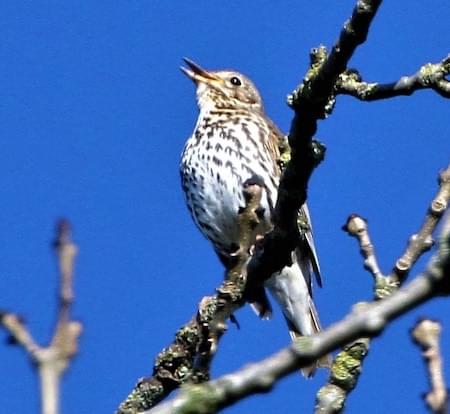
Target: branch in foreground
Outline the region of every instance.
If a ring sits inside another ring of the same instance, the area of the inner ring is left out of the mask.
[[[57,322],[52,340],[49,346],[41,347],[35,341],[22,319],[14,313],[2,312],[0,319],[0,324],[10,333],[12,343],[22,346],[39,372],[41,391],[42,414],[58,414],[60,381],[63,374],[78,351],[78,339],[82,330],[81,322],[70,320],[70,312],[73,301],[73,290],[72,286],[74,262],[77,251],[76,245],[71,241],[70,226],[66,220],[60,220],[57,226],[54,244],[55,252],[57,257],[60,276],[59,303]]]
[[[363,337],[374,337],[380,334],[389,322],[434,297],[450,294],[450,223],[442,235],[438,253],[433,257],[424,273],[407,285],[383,300],[368,304],[355,310],[343,320],[333,325],[316,335],[297,339],[291,346],[256,364],[249,365],[234,373],[204,384],[185,386],[178,396],[170,401],[141,414],[192,414],[197,413],[212,414],[250,395],[269,391],[278,380],[309,364],[337,348]],[[446,220],[450,222],[450,216]]]
[[[240,242],[238,251],[234,255],[234,265],[228,272],[224,281],[213,296],[204,297],[201,302],[196,316],[177,332],[174,342],[160,353],[156,358],[152,377],[141,379],[136,385],[125,401],[120,404],[117,414],[133,414],[153,407],[171,392],[185,382],[198,383],[208,381],[210,364],[214,356],[220,339],[226,328],[226,320],[231,318],[234,312],[245,303],[244,292],[246,277],[244,268],[249,256],[249,251],[256,238],[255,229],[259,221],[258,213],[262,194],[262,187],[250,179],[244,185],[244,198],[247,204],[239,213]]]
[[[432,245],[432,235],[439,221],[447,208],[450,201],[450,165],[440,175],[440,187],[438,193],[432,201],[428,210],[423,224],[417,234],[412,236],[403,255],[397,262],[392,273],[385,277],[379,268],[375,254],[375,250],[370,238],[366,220],[356,215],[351,215],[343,229],[358,240],[361,254],[364,259],[364,267],[374,276],[374,300],[380,300],[389,296],[396,292],[405,279],[410,270],[422,254],[429,250]],[[334,359],[327,382],[317,393],[315,412],[322,414],[340,413],[344,408],[346,400],[349,394],[355,387],[359,378],[364,360],[369,351],[370,339],[363,337],[345,346]]]
[[[303,81],[289,98],[289,104],[295,112],[289,135],[289,142],[291,149],[291,159],[287,164],[280,181],[277,201],[274,213],[274,229],[266,235],[263,242],[258,246],[247,268],[248,275],[247,292],[250,299],[254,296],[252,289],[258,289],[270,276],[290,263],[291,255],[298,241],[297,219],[299,210],[306,201],[308,184],[311,174],[324,157],[325,148],[313,140],[319,118],[323,119],[331,110],[336,82],[341,73],[345,71],[348,63],[357,47],[365,41],[372,21],[382,0],[358,0],[351,17],[345,24],[336,43],[328,55],[324,47],[313,50],[311,66]]]
[[[428,369],[431,389],[424,397],[430,411],[436,414],[448,414],[448,396],[443,373],[443,369],[442,358],[440,350],[440,341],[441,326],[439,322],[425,319],[418,322],[412,330],[411,335],[414,341],[422,350],[423,357]]]
[[[250,263],[242,266],[239,277],[246,275],[245,298],[250,301],[266,279],[291,261],[291,251],[295,248],[298,238],[297,217],[299,209],[306,202],[308,181],[314,169],[324,157],[324,147],[312,139],[317,127],[317,120],[322,118],[332,96],[336,79],[345,69],[348,62],[358,45],[364,42],[371,22],[382,0],[359,0],[351,18],[346,24],[337,43],[328,57],[324,55],[319,65],[315,65],[307,74],[303,83],[293,95],[291,102],[296,114],[292,124],[289,141],[292,149],[291,159],[284,171],[280,183],[277,203],[275,209],[274,228],[257,247]],[[135,413],[144,408],[151,408],[181,384],[192,378],[193,363],[202,334],[195,319],[179,330],[175,342],[158,356],[155,367],[160,373],[160,378],[154,377],[140,380],[125,402],[121,404],[118,413]],[[206,307],[207,323],[214,319],[215,300],[210,307]],[[234,301],[233,307],[229,308],[229,316],[245,302],[238,296]],[[218,295],[210,298],[218,297],[222,288],[218,288]]]
[[[437,64],[428,63],[424,65],[414,74],[410,76],[403,76],[398,81],[384,84],[378,83],[368,83],[363,81],[358,71],[354,70],[348,70],[341,74],[336,85],[336,94],[349,95],[363,101],[371,101],[391,98],[399,96],[409,96],[418,90],[427,89],[431,89],[435,91],[444,98],[450,98],[450,81],[446,80],[446,76],[450,75],[450,55]]]
[[[439,180],[440,190],[429,206],[426,217],[418,233],[411,237],[407,246],[406,250],[402,256],[396,263],[388,277],[395,283],[401,283],[405,279],[415,262],[418,260],[422,253],[428,251],[431,247],[433,243],[432,234],[438,222],[448,207],[450,198],[450,165],[440,173]]]
[[[198,355],[196,363],[196,370],[204,374],[201,377],[209,379],[209,373],[210,365],[217,349],[219,340],[226,329],[226,322],[233,314],[233,312],[243,305],[246,278],[245,267],[249,257],[251,249],[259,235],[255,232],[260,221],[261,201],[263,184],[260,179],[254,178],[249,180],[245,183],[243,192],[246,205],[239,213],[238,217],[240,234],[239,239],[239,248],[233,255],[234,264],[227,273],[224,283],[218,289],[218,294],[219,300],[210,319],[209,323],[203,324],[202,328],[201,342],[198,351]],[[202,299],[202,302],[209,299],[207,298]]]

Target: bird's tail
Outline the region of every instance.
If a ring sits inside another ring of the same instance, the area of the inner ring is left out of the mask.
[[[311,281],[312,269],[309,260],[302,261],[300,255],[293,253],[293,265],[284,268],[281,272],[273,275],[266,283],[273,296],[277,301],[281,307],[287,322],[291,338],[294,340],[299,337],[312,335],[320,331],[321,327],[317,311],[311,295]],[[302,372],[305,377],[311,377],[315,372],[318,367],[330,367],[330,358],[328,355],[321,358],[310,366],[302,369]]]
[[[329,369],[331,365],[331,359],[330,355],[325,355],[319,359],[309,366],[305,367],[301,369],[301,373],[307,378],[311,378],[315,373],[318,368],[325,368]],[[316,308],[312,299],[311,298],[310,305],[310,312],[311,328],[312,332],[307,335],[311,335],[317,333],[321,331],[321,327]],[[293,341],[300,337],[305,336],[296,329],[292,324],[289,319],[285,316],[286,321],[288,326],[290,335]]]

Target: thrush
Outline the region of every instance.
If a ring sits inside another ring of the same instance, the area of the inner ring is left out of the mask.
[[[195,223],[206,238],[210,240],[222,263],[227,267],[231,266],[233,253],[238,248],[239,238],[238,211],[245,205],[243,186],[246,181],[257,177],[263,188],[261,203],[262,211],[259,232],[263,234],[270,229],[281,172],[279,147],[286,144],[286,138],[265,113],[261,96],[253,83],[246,76],[231,70],[207,71],[189,59],[185,59],[187,66],[180,69],[195,82],[199,116],[192,134],[185,144],[181,160],[181,179],[187,205]],[[265,286],[280,305],[292,338],[313,334],[320,331],[321,327],[315,305],[312,298],[313,273],[321,286],[320,270],[312,235],[308,209],[306,203],[301,208],[308,225],[304,237],[298,239],[298,246],[292,254],[292,264],[275,273],[265,282]],[[269,318],[273,311],[263,288],[257,298],[253,298],[251,305],[260,317]],[[328,360],[323,360],[302,371],[307,376],[312,375],[317,365],[326,365]]]

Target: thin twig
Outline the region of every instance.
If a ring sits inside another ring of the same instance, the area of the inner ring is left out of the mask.
[[[6,329],[10,336],[10,343],[19,345],[23,347],[29,355],[33,356],[40,350],[40,346],[35,343],[22,318],[14,313],[6,312],[2,312],[0,320],[2,325]]]
[[[53,337],[49,346],[43,347],[36,344],[24,322],[15,313],[3,312],[0,319],[0,323],[9,333],[15,343],[23,347],[39,373],[41,392],[41,413],[46,414],[57,414],[59,410],[59,392],[61,377],[78,350],[78,339],[82,330],[81,322],[70,320],[70,312],[73,299],[73,274],[74,262],[77,251],[76,245],[72,242],[70,232],[70,224],[65,220],[60,220],[56,227],[56,235],[54,245],[59,267],[60,279],[58,317]]]
[[[429,250],[433,243],[432,234],[442,216],[446,210],[450,201],[450,165],[440,173],[439,178],[440,190],[429,206],[427,214],[423,223],[418,232],[411,237],[405,251],[401,257],[396,263],[389,276],[394,282],[401,283],[408,274],[411,268],[423,253]]]
[[[428,210],[423,224],[418,233],[411,237],[405,252],[399,260],[391,275],[385,276],[379,268],[375,255],[375,251],[370,238],[366,220],[357,215],[351,215],[343,228],[351,236],[357,239],[364,262],[364,266],[374,277],[374,300],[380,300],[388,297],[397,291],[411,269],[421,255],[430,249],[433,232],[447,208],[450,201],[450,165],[440,174],[439,189]],[[327,382],[317,393],[315,414],[334,414],[339,413],[343,410],[347,397],[357,384],[362,368],[363,362],[369,351],[370,345],[370,338],[363,337],[345,346],[334,359]],[[402,263],[402,272],[398,272],[398,263]]]
[[[355,214],[349,217],[346,224],[343,228],[350,235],[357,238],[359,243],[361,255],[364,257],[364,268],[371,273],[375,280],[378,278],[383,276],[379,267],[375,254],[375,249],[371,241],[367,225],[367,221],[363,218]]]
[[[448,414],[448,392],[445,383],[443,372],[443,366],[440,348],[441,323],[427,319],[419,320],[411,332],[411,335],[415,343],[421,347],[424,361],[427,366],[431,390],[424,396],[427,405],[431,412],[437,414]]]
[[[418,90],[431,89],[435,91],[444,98],[450,98],[450,81],[446,80],[446,76],[450,75],[450,55],[437,64],[428,63],[422,66],[414,75],[401,77],[398,81],[384,84],[378,83],[369,83],[362,81],[361,75],[355,70],[348,70],[342,73],[336,85],[336,94],[350,95],[363,101],[371,101],[391,98],[399,96],[409,96]]]

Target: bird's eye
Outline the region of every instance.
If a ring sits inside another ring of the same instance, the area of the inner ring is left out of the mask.
[[[240,86],[242,84],[241,80],[237,77],[234,76],[230,78],[230,83],[235,86]]]

